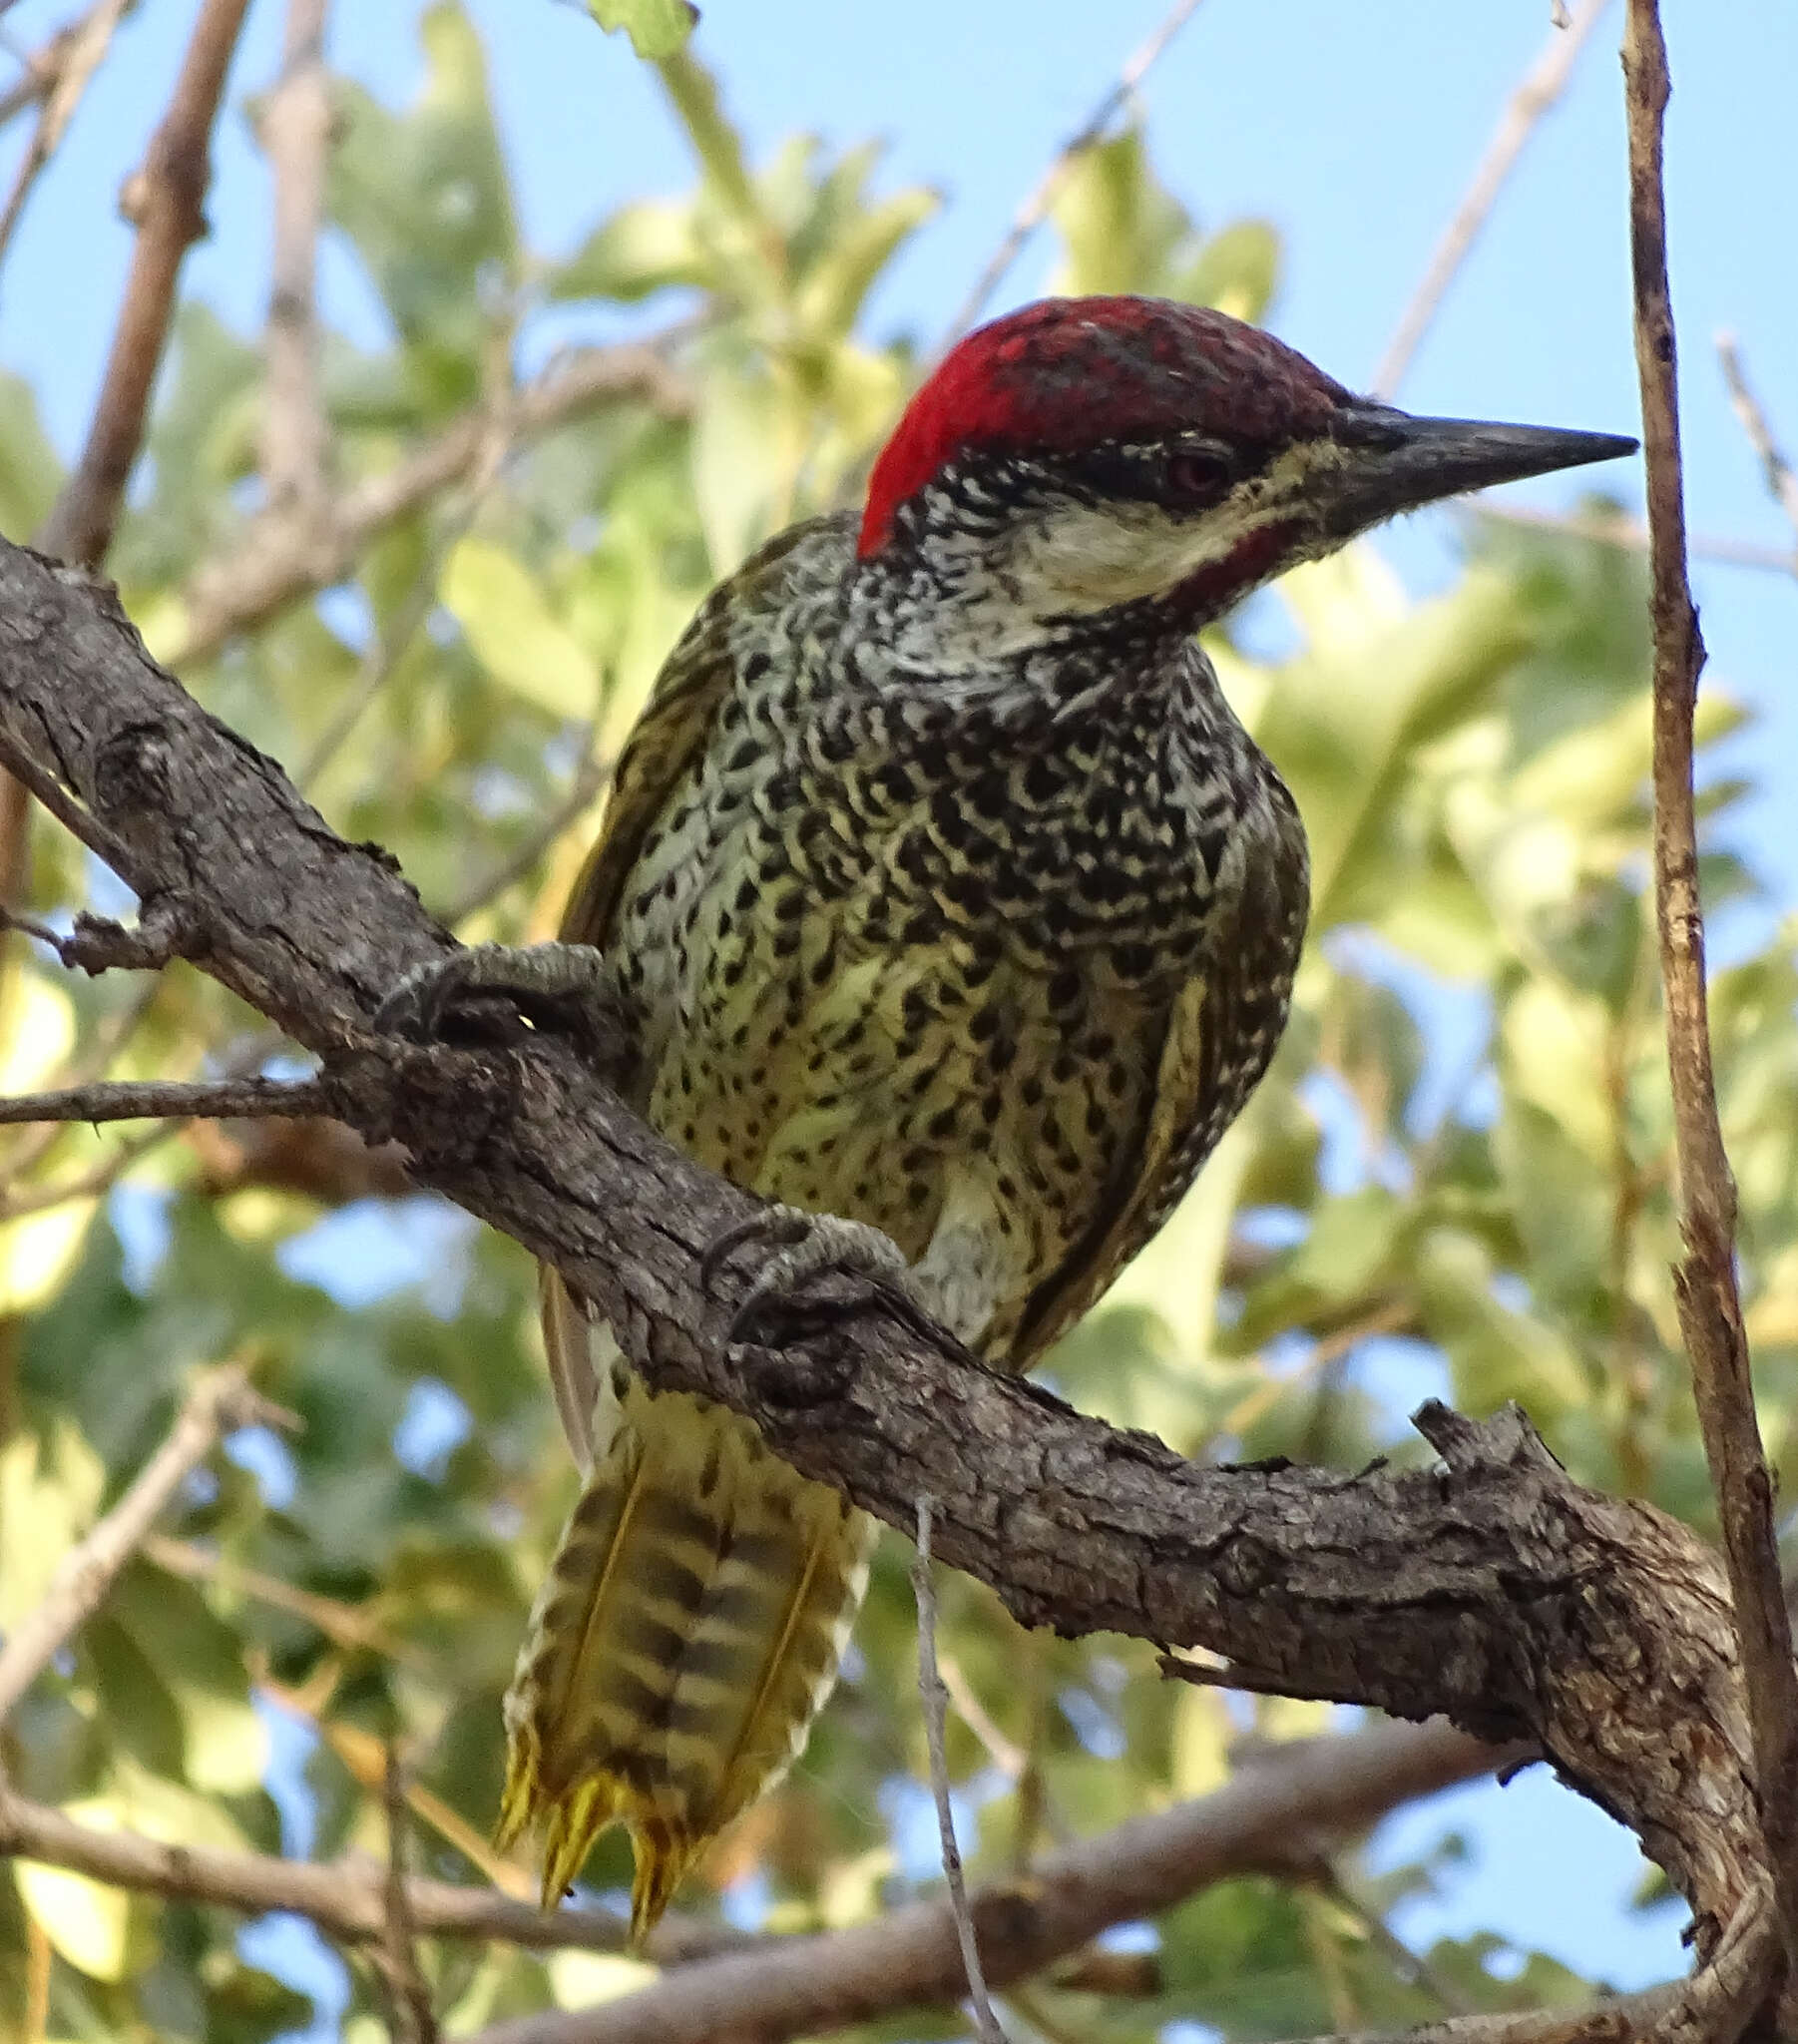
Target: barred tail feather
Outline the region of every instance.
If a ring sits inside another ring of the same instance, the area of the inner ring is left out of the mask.
[[[708,1841],[787,1770],[830,1690],[865,1584],[874,1525],[832,1491],[804,1480],[768,1452],[744,1420],[682,1394],[653,1395],[616,1359],[603,1370],[593,1461],[538,1600],[506,1703],[510,1761],[497,1833],[502,1848],[532,1826],[542,1825],[546,1907],[574,1880],[602,1829],[623,1820],[634,1842],[633,1935],[644,1936]]]

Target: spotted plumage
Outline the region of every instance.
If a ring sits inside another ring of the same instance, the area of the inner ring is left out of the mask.
[[[1193,630],[1256,583],[1390,513],[1457,488],[1620,450],[1596,437],[1418,420],[1354,397],[1281,345],[1220,315],[1135,299],[1051,301],[968,337],[920,393],[874,470],[864,509],[784,532],[709,598],[672,657],[620,766],[608,823],[570,903],[562,942],[604,952],[637,1041],[635,1107],[697,1160],[772,1201],[869,1225],[898,1245],[921,1296],[964,1341],[1000,1367],[1026,1369],[1087,1308],[1165,1217],[1264,1072],[1285,1022],[1308,907],[1305,838],[1291,797],[1225,703]],[[585,1484],[537,1609],[506,1710],[512,1745],[501,1836],[542,1821],[548,1895],[575,1876],[598,1829],[623,1818],[637,1846],[636,1925],[653,1922],[697,1851],[789,1764],[832,1683],[865,1576],[872,1527],[840,1499],[768,1455],[747,1423],[683,1395],[652,1396],[551,1276],[544,1305],[552,1374]]]

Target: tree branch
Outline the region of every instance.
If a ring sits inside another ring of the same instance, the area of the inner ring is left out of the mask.
[[[176,281],[186,250],[207,231],[203,207],[211,176],[210,136],[248,0],[204,0],[167,115],[152,140],[142,167],[127,186],[124,204],[139,228],[131,267],[99,398],[83,451],[38,537],[45,552],[95,567],[106,557],[142,439],[149,399],[174,306]]]
[[[1457,274],[1491,215],[1506,182],[1533,133],[1565,91],[1580,52],[1607,6],[1609,0],[1582,0],[1570,18],[1553,26],[1548,42],[1507,103],[1485,153],[1457,209],[1436,246],[1424,275],[1402,315],[1368,386],[1374,395],[1390,399],[1397,390]]]
[[[1124,65],[1121,73],[1078,131],[1063,144],[1017,211],[1004,239],[991,256],[950,323],[939,347],[945,349],[974,323],[1036,230],[1047,218],[1077,157],[1103,139],[1107,127],[1136,91],[1195,12],[1200,0],[1175,0],[1161,20]]]
[[[81,100],[105,56],[121,19],[136,0],[102,0],[82,19],[68,25],[28,61],[29,80],[40,110],[32,137],[16,171],[13,187],[0,213],[0,261],[4,258],[31,190],[60,143]],[[0,122],[11,109],[0,110]]]
[[[88,1125],[127,1119],[171,1119],[260,1117],[315,1117],[331,1113],[335,1101],[330,1087],[314,1082],[294,1083],[254,1078],[204,1082],[108,1082],[0,1099],[0,1125],[68,1122]]]
[[[113,14],[118,0],[95,0],[86,12],[65,22],[40,45],[20,59],[21,75],[0,97],[0,129],[31,107],[42,105],[57,89],[68,68],[84,61],[84,41],[98,20]],[[132,12],[138,0],[125,0],[124,13]]]
[[[652,1384],[701,1394],[747,1415],[787,1462],[905,1530],[921,1493],[933,1496],[938,1555],[993,1586],[1020,1621],[1076,1633],[1109,1630],[1219,1655],[1246,1679],[1422,1718],[1441,1711],[1478,1737],[1540,1746],[1568,1778],[1629,1824],[1692,1905],[1701,1952],[1730,1924],[1765,1864],[1725,1578],[1712,1551],[1661,1512],[1573,1485],[1515,1412],[1477,1427],[1433,1406],[1419,1420],[1447,1466],[1401,1473],[1189,1464],[1155,1440],[1081,1417],[1036,1385],[984,1369],[914,1311],[854,1288],[795,1320],[778,1347],[721,1345],[748,1278],[726,1270],[708,1291],[698,1277],[706,1248],[757,1204],[655,1136],[608,1092],[574,1045],[545,1030],[468,1048],[414,1046],[369,1034],[376,1007],[408,969],[443,954],[450,941],[378,847],[339,840],[265,759],[205,714],[148,656],[121,612],[80,575],[0,544],[0,757],[48,789],[194,961],[320,1056],[360,1134],[405,1142],[415,1176],[551,1263],[605,1315]]]
[[[1715,344],[1731,402],[1752,450],[1760,462],[1770,495],[1786,517],[1798,540],[1798,473],[1778,443],[1766,415],[1747,380],[1734,334],[1723,332],[1716,335]]]
[[[62,1560],[43,1599],[9,1634],[0,1650],[0,1723],[4,1720],[70,1636],[100,1606],[115,1578],[143,1542],[169,1499],[227,1431],[246,1424],[291,1421],[251,1389],[246,1371],[238,1364],[208,1371],[196,1382],[165,1441],[114,1508]]]
[[[68,1868],[117,1887],[226,1907],[250,1914],[281,1910],[305,1916],[336,1940],[351,1945],[378,1943],[387,1933],[388,1871],[380,1862],[360,1857],[327,1864],[287,1860],[185,1843],[170,1844],[126,1831],[96,1829],[15,1793],[0,1781],[0,1857],[19,1857]],[[603,1909],[566,1907],[549,1914],[492,1890],[411,1876],[406,1889],[410,1920],[420,1935],[499,1940],[530,1950],[576,1949],[610,1953],[626,1950],[630,1931],[626,1917]],[[756,1942],[739,1933],[671,1916],[652,1937],[647,1954],[657,1963],[674,1965]]]
[[[1656,0],[1628,0],[1623,56],[1628,129],[1635,341],[1642,406],[1650,547],[1653,698],[1654,870],[1684,1256],[1675,1273],[1676,1303],[1722,1529],[1752,1740],[1760,1818],[1785,1940],[1788,1981],[1798,1988],[1798,1685],[1772,1516],[1772,1485],[1760,1437],[1734,1267],[1735,1189],[1718,1120],[1709,1033],[1693,780],[1693,717],[1704,652],[1687,575],[1674,322],[1668,286],[1662,153],[1669,80]]]
[[[340,580],[378,534],[419,508],[478,467],[491,431],[490,409],[477,406],[389,469],[345,489],[316,522],[272,512],[251,522],[236,548],[199,569],[179,599],[183,625],[167,653],[172,665],[188,665],[212,656],[228,637],[259,625],[292,601]],[[573,349],[519,392],[505,423],[518,442],[542,435],[608,403],[640,401],[666,419],[685,418],[691,409],[690,388],[667,354],[673,334],[659,342]]]
[[[936,1600],[931,1575],[931,1532],[934,1501],[926,1494],[918,1499],[912,1580],[918,1617],[917,1636],[920,1698],[931,1782],[938,1819],[945,1884],[962,1960],[967,1999],[978,2044],[1007,2044],[992,2006],[980,1955],[977,1928],[968,1902],[962,1859],[956,1833],[946,1754],[946,1710],[948,1694],[938,1671],[936,1649]]]
[[[1036,1862],[1026,1877],[981,1886],[969,1899],[989,1982],[998,1989],[1032,1976],[1114,1924],[1150,1916],[1216,1881],[1252,1872],[1279,1872],[1295,1833],[1359,1835],[1390,1808],[1459,1780],[1474,1751],[1446,1728],[1388,1726],[1269,1749],[1218,1791],[1169,1811],[1138,1818]],[[584,2011],[547,2013],[497,2025],[478,2034],[478,2044],[710,2044],[739,2035],[763,2044],[816,2035],[908,2007],[953,2004],[965,1991],[964,1958],[952,1909],[940,1898],[904,1906],[868,1923],[828,1934],[786,1937],[670,1975],[640,1992]]]
[[[1646,553],[1650,545],[1647,525],[1620,509],[1564,514],[1525,506],[1482,504],[1475,516],[1501,524],[1554,532]],[[1689,537],[1688,556],[1726,565],[1798,576],[1798,550],[1720,535]]]
[[[321,515],[325,505],[327,445],[325,417],[320,388],[320,342],[315,303],[315,259],[324,204],[325,171],[332,116],[323,56],[327,0],[287,0],[281,73],[262,110],[261,138],[272,174],[274,196],[270,298],[265,330],[266,377],[260,469],[267,501],[305,518]]]

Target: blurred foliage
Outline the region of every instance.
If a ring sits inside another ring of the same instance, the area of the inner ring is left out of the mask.
[[[1212,644],[1228,690],[1296,790],[1316,851],[1316,920],[1291,1031],[1274,1073],[1174,1221],[1047,1371],[1083,1406],[1215,1455],[1292,1455],[1349,1467],[1408,1446],[1389,1385],[1430,1380],[1475,1413],[1517,1396],[1578,1476],[1708,1519],[1666,1273],[1675,1248],[1646,857],[1648,722],[1642,573],[1616,549],[1488,528],[1440,594],[1411,601],[1369,546],[1294,576]],[[384,1199],[362,1160],[320,1131],[200,1130],[152,1141],[74,1129],[4,1131],[0,1289],[0,1627],[14,1621],[152,1448],[197,1365],[241,1354],[304,1430],[235,1440],[13,1721],[3,1755],[23,1791],[160,1837],[316,1855],[383,1848],[370,1743],[399,1736],[417,1773],[420,1865],[477,1879],[501,1771],[499,1697],[573,1481],[537,1358],[531,1268],[514,1246],[421,1202]],[[624,206],[561,259],[524,247],[473,31],[452,4],[424,15],[425,87],[397,111],[340,80],[329,217],[389,318],[384,348],[327,338],[327,388],[337,481],[376,477],[471,407],[493,416],[555,332],[678,317],[688,416],[613,401],[500,455],[377,535],[340,588],[285,610],[186,676],[209,706],[295,767],[336,828],[389,844],[432,904],[521,871],[462,924],[467,938],[543,935],[595,822],[594,805],[543,842],[584,768],[609,760],[693,603],[769,530],[849,495],[919,367],[914,349],[863,330],[863,301],[936,201],[882,185],[876,152],[795,138],[752,166],[698,62],[654,40],[675,7],[595,4],[651,53],[698,167],[690,193]],[[1315,1730],[1326,1714],[1162,1684],[1145,1647],[1022,1636],[982,1588],[957,1578],[944,1587],[943,1652],[1028,1766],[1021,1787],[958,1721],[950,1759],[978,1811],[977,1872],[1024,1861],[1046,1833],[1093,1830],[1220,1783],[1237,1739]],[[1037,1982],[1023,2002],[1044,2037],[1145,2041],[1182,2016],[1243,2039],[1510,2005],[1575,1994],[1579,1982],[1489,1937],[1436,1948],[1422,1981],[1376,1932],[1383,1911],[1436,1876],[1427,1864],[1374,1883],[1346,1852],[1325,1886],[1242,1880],[1198,1895],[1158,1924],[1159,1990],[1146,2000]],[[883,1552],[847,1679],[790,1783],[724,1840],[685,1898],[789,1928],[854,1921],[933,1881],[903,1552]],[[305,2018],[305,2001],[252,1964],[225,1912],[120,1896],[58,1871],[12,1868],[0,1882],[0,2029],[25,2023],[29,1978],[49,1979],[48,2035],[264,2039]],[[240,544],[255,509],[261,349],[192,302],[180,314],[138,501],[112,563],[152,641],[179,631],[188,579]],[[1744,1278],[1766,1427],[1782,1456],[1798,1427],[1798,993],[1788,933],[1718,977],[1714,1011],[1722,1110],[1742,1186]],[[12,947],[0,991],[0,1085],[196,1074],[256,1045],[254,1022],[199,974],[73,981]],[[1128,132],[1084,153],[1060,193],[1058,290],[1159,290],[1260,317],[1275,287],[1279,243],[1263,222],[1199,229]],[[623,1961],[446,1947],[428,1956],[451,2025],[622,1991],[643,1974]],[[0,525],[23,536],[54,492],[57,465],[24,386],[0,376]],[[31,899],[42,914],[120,905],[119,889],[58,830],[37,830]],[[350,2035],[379,2035],[379,1995],[352,1975]],[[1753,894],[1733,857],[1709,856],[1711,901]],[[272,1726],[311,1757],[265,1787]],[[863,2038],[954,2035],[950,2021],[907,2015]],[[627,1874],[617,1837],[589,1869],[601,1889]],[[1734,717],[1710,696],[1707,740]]]

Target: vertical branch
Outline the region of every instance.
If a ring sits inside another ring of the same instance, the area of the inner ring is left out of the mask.
[[[281,74],[266,103],[260,128],[273,179],[272,277],[265,333],[266,379],[261,448],[262,475],[268,505],[314,519],[324,511],[327,447],[320,387],[320,346],[315,301],[316,249],[323,212],[325,171],[332,116],[323,54],[327,0],[288,0]]]
[[[1656,0],[1628,0],[1623,53],[1628,140],[1635,335],[1647,483],[1653,653],[1654,871],[1684,1254],[1674,1273],[1678,1312],[1693,1375],[1696,1406],[1720,1516],[1753,1738],[1760,1811],[1791,1978],[1798,1981],[1798,1681],[1774,1538],[1771,1485],[1758,1427],[1734,1267],[1735,1190],[1719,1127],[1709,1036],[1693,781],[1693,714],[1704,651],[1687,574],[1674,327],[1667,276],[1662,131],[1670,84]]]
[[[407,1816],[405,1786],[397,1747],[391,1738],[386,1745],[382,1787],[388,1838],[388,1857],[383,1891],[384,1935],[374,1954],[376,1966],[386,1985],[391,2004],[394,2036],[404,2044],[437,2044],[438,2029],[428,1987],[417,1954],[417,1928],[411,1907],[405,1863]]]
[[[139,228],[126,289],[87,443],[36,541],[41,550],[82,566],[98,567],[109,549],[145,428],[149,399],[173,310],[176,281],[186,249],[206,232],[203,204],[211,177],[210,136],[248,0],[204,0],[167,114],[150,144],[143,166],[128,184],[123,202]]]

